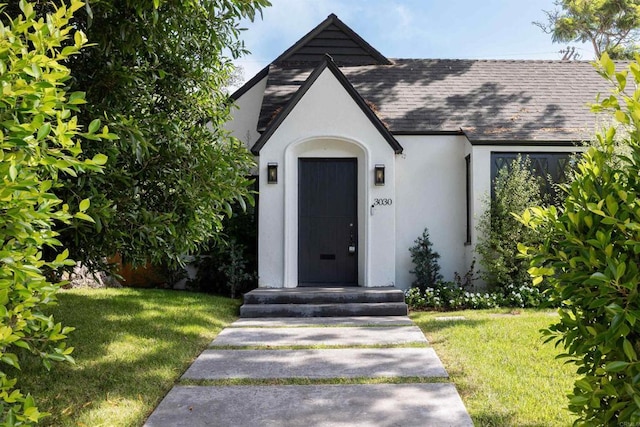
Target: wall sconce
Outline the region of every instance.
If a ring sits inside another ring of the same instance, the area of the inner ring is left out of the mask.
[[[277,184],[278,180],[278,164],[276,163],[268,163],[267,168],[267,183],[270,184]]]
[[[381,186],[385,185],[385,165],[381,164],[377,164],[375,165],[374,174],[374,182],[376,186]]]

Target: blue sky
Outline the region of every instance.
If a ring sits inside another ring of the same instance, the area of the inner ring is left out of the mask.
[[[561,59],[560,51],[567,44],[553,44],[550,36],[532,24],[532,21],[545,21],[544,10],[554,9],[553,0],[271,0],[272,6],[264,10],[263,19],[257,18],[255,22],[244,22],[243,26],[248,29],[241,34],[245,44],[252,54],[234,62],[243,67],[245,81],[250,78],[332,13],[336,14],[340,19],[384,55],[390,58],[526,59]],[[577,47],[582,59],[593,60],[593,50],[587,45],[571,43]]]

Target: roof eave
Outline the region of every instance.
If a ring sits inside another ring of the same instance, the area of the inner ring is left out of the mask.
[[[493,139],[471,139],[467,138],[472,145],[477,146],[490,146],[488,145],[497,146],[511,146],[515,145],[522,146],[559,146],[566,147],[578,145],[585,140],[579,139],[561,139],[555,140],[547,139],[543,140],[525,139],[510,139],[506,140],[502,139],[501,140]]]
[[[575,146],[586,140],[579,137],[574,138],[565,136],[554,139],[549,138],[541,139],[525,138],[519,137],[512,138],[490,139],[485,135],[475,136],[467,130],[461,127],[461,131],[472,145],[484,146],[491,145],[510,145],[533,146]]]
[[[422,136],[435,135],[433,136],[442,135],[462,135],[465,133],[460,130],[409,130],[397,131],[391,130],[391,133],[395,136]]]

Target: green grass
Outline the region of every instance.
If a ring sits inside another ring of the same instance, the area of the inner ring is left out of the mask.
[[[56,320],[78,329],[69,336],[68,344],[75,347],[76,365],[56,364],[49,373],[33,358],[23,364],[20,387],[35,396],[40,409],[52,413],[41,425],[70,426],[140,426],[189,365],[220,331],[237,317],[238,301],[208,295],[158,290],[100,289],[63,291],[59,293],[60,304],[53,311]],[[504,311],[489,310],[448,313],[414,313],[410,316],[422,329],[448,370],[477,426],[567,426],[573,420],[566,409],[566,393],[572,386],[574,375],[571,367],[553,358],[557,351],[551,344],[543,345],[538,331],[554,321],[548,312],[523,310],[516,316]],[[432,379],[412,377],[396,379],[346,379],[312,380],[305,379],[259,380],[182,381],[181,384],[213,385],[342,383],[431,382]],[[466,320],[435,320],[436,316],[465,316]]]
[[[239,302],[231,299],[192,293],[157,290],[115,289],[64,290],[58,294],[60,303],[52,312],[58,322],[78,328],[69,335],[68,344],[75,347],[74,356],[77,365],[58,364],[48,373],[34,358],[24,364],[20,382],[21,389],[34,395],[40,409],[51,413],[40,425],[71,426],[140,426],[146,418],[196,357],[224,327],[236,319]]]
[[[551,344],[543,344],[539,330],[548,327],[554,320],[553,313],[545,311],[523,310],[511,313],[504,310],[481,310],[449,313],[417,312],[410,315],[423,331],[441,359],[457,388],[476,426],[571,426],[572,418],[567,409],[566,393],[571,390],[575,376],[573,367],[555,359],[558,350]],[[466,320],[435,320],[443,316],[465,316]]]

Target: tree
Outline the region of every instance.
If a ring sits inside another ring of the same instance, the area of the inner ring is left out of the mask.
[[[506,167],[500,169],[494,183],[494,197],[487,201],[485,211],[478,222],[479,242],[475,248],[480,257],[480,262],[484,269],[482,276],[493,289],[504,290],[510,285],[520,285],[530,281],[527,261],[519,258],[517,246],[519,242],[529,245],[537,241],[538,237],[536,232],[529,229],[519,222],[511,213],[520,213],[531,206],[539,206],[542,202],[540,181],[531,171],[531,164],[528,157],[523,158],[519,156]]]
[[[226,84],[226,89],[231,92],[242,85],[244,81],[244,68],[241,66],[235,66],[234,70],[232,71]]]
[[[263,0],[90,0],[77,16],[75,25],[85,31],[92,46],[69,62],[73,72],[73,90],[86,92],[88,103],[84,105],[80,118],[101,117],[122,139],[106,142],[92,141],[84,146],[87,153],[104,152],[110,156],[104,174],[66,182],[66,197],[77,200],[90,197],[91,203],[88,213],[95,218],[95,225],[77,220],[61,231],[63,240],[73,256],[91,266],[99,265],[105,256],[120,253],[126,262],[176,265],[182,263],[182,257],[194,252],[220,234],[223,216],[232,214],[232,205],[252,202],[249,174],[254,159],[241,142],[229,135],[223,128],[233,107],[225,88],[233,72],[232,59],[246,52],[240,37],[239,19],[252,18],[270,2]]]
[[[425,228],[421,236],[414,241],[415,245],[409,249],[414,266],[414,270],[410,271],[416,278],[411,286],[418,288],[422,291],[428,288],[436,287],[442,279],[440,272],[440,266],[438,261],[440,254],[433,249],[433,245],[430,239],[428,228]]]
[[[555,0],[556,9],[552,11],[544,11],[547,16],[547,23],[533,22],[546,33],[551,34],[553,42],[590,42],[598,59],[606,51],[611,58],[633,58],[633,52],[638,50],[635,44],[639,34],[638,29],[640,25],[640,0]]]
[[[55,293],[61,284],[49,279],[57,269],[74,264],[68,257],[68,250],[60,251],[56,257],[48,257],[42,250],[47,246],[60,248],[59,235],[56,228],[73,220],[93,221],[86,213],[91,202],[87,199],[78,202],[79,212],[72,214],[73,209],[60,198],[61,183],[65,176],[72,180],[91,172],[99,172],[107,159],[102,153],[89,158],[84,156],[79,137],[113,140],[117,138],[96,120],[92,121],[87,132],[83,132],[77,114],[79,106],[85,102],[83,92],[67,92],[71,70],[65,65],[86,43],[86,36],[69,24],[73,15],[83,4],[78,0],[69,1],[69,6],[52,7],[45,19],[36,19],[33,4],[26,0],[19,0],[20,13],[10,19],[4,14],[0,19],[0,86],[2,90],[0,101],[0,261],[0,407],[3,425],[30,425],[46,415],[39,412],[32,397],[21,392],[17,385],[20,360],[25,350],[39,356],[48,369],[53,361],[73,361],[70,355],[73,349],[65,346],[65,338],[72,328],[64,327],[42,311],[56,302]]]
[[[640,56],[624,71],[616,72],[614,64],[605,52],[597,65],[598,72],[612,84],[613,93],[593,106],[594,111],[609,111],[617,124],[597,135],[598,146],[593,146],[582,156],[572,181],[564,186],[566,197],[561,207],[535,208],[525,211],[520,219],[528,227],[539,230],[544,238],[539,245],[520,246],[520,251],[531,259],[530,272],[536,284],[546,277],[562,305],[559,320],[546,331],[547,341],[553,341],[565,350],[560,356],[577,366],[578,379],[570,396],[569,407],[578,417],[576,425],[631,425],[640,423],[640,298],[638,286],[640,278],[640,102],[636,88],[640,81]],[[616,134],[620,134],[629,149],[621,153],[616,148]],[[635,84],[630,93],[626,92],[627,78]]]

